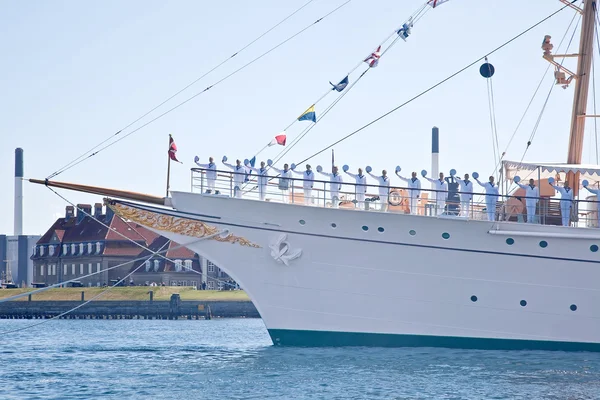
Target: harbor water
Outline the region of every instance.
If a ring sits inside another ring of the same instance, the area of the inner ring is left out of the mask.
[[[0,347],[0,398],[5,399],[284,399],[600,399],[600,353],[583,353],[512,351],[483,351],[424,348],[389,349],[371,348],[274,348],[261,319],[217,319],[212,321],[100,320],[57,320],[17,332],[3,335]],[[0,320],[0,333],[40,322],[33,320]]]

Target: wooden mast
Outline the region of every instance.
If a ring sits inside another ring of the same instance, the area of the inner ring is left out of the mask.
[[[582,159],[584,132],[588,98],[591,71],[591,67],[594,44],[596,6],[597,0],[584,0],[583,10],[582,25],[580,37],[577,71],[575,76],[576,80],[570,133],[567,162],[570,164],[580,164]],[[579,186],[579,174],[569,173],[567,179],[574,192],[574,196],[578,196]]]

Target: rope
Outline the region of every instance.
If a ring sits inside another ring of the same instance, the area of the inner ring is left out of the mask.
[[[351,2],[353,0],[346,0],[345,2],[314,22],[299,31],[278,44],[260,55],[206,88],[174,106],[166,111],[123,136],[102,147],[99,147],[122,133],[122,130],[116,133],[76,159],[53,173],[46,179],[50,179],[76,166],[101,152],[142,129],[182,106],[219,84],[233,76],[288,42],[306,31]],[[98,150],[88,155],[89,152],[98,148]]]
[[[548,20],[568,7],[570,5],[565,5],[533,25],[478,59],[459,70],[408,100],[352,132],[299,162],[298,164],[304,163],[338,144],[346,140],[395,112],[431,91],[435,89],[456,76],[467,70],[484,59],[488,56],[498,51],[527,33]]]
[[[493,153],[494,161],[495,165],[498,165],[498,158],[499,148],[498,141],[497,128],[495,114],[495,106],[493,89],[492,80],[492,76],[490,76],[486,80],[487,93],[488,99],[488,109],[489,113],[492,138]],[[486,57],[484,62],[488,63],[488,58]],[[491,75],[491,68],[488,68],[490,74]],[[494,174],[494,170],[492,174]]]

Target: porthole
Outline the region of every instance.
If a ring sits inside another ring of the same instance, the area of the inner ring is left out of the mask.
[[[600,248],[596,245],[591,245],[590,247],[590,251],[595,252],[597,252],[599,249]]]
[[[509,245],[513,245],[515,241],[514,240],[513,238],[508,238],[507,237],[506,242]]]
[[[540,247],[545,248],[549,245],[548,244],[546,241],[540,241],[539,244]]]
[[[472,302],[476,302],[478,300],[477,296],[473,295],[473,297],[472,295],[470,299]]]
[[[577,310],[577,306],[574,304],[573,303],[570,307],[571,312],[572,311],[576,311]]]
[[[520,303],[521,306],[524,307],[527,305],[527,301],[523,300],[521,300]]]
[[[331,223],[331,227],[334,228],[338,227],[337,226],[337,224],[335,223]]]
[[[368,226],[362,226],[362,230],[364,231],[368,231],[369,230]]]
[[[415,236],[416,235],[416,231],[414,230],[410,230],[409,233],[411,236]]]
[[[442,235],[442,238],[446,240],[450,238],[450,234],[446,232],[445,231]]]
[[[382,227],[378,227],[378,232],[383,233],[384,232],[384,228]]]
[[[299,220],[299,222],[301,225],[305,225],[306,221],[305,223],[305,220]]]

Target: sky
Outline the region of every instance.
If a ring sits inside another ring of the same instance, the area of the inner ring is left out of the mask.
[[[88,2],[69,0],[0,1],[0,98],[2,146],[0,152],[1,209],[0,233],[13,234],[14,148],[24,148],[26,178],[42,179],[112,135],[205,73],[307,2],[303,0],[226,0],[215,2],[185,0],[171,1],[143,0]],[[245,69],[97,155],[53,178],[57,180],[123,189],[164,196],[167,164],[168,134],[172,134],[179,149],[177,156],[184,163],[171,165],[171,190],[190,190],[190,172],[194,158],[250,158],[331,87],[328,82],[340,80],[415,11],[422,6],[425,0],[351,0],[348,4]],[[382,59],[283,160],[290,163],[302,160],[456,72],[563,6],[558,0],[484,2],[480,0],[450,0],[421,17],[407,42],[399,41]],[[493,137],[491,133],[486,80],[479,75],[480,63],[335,147],[336,162],[354,169],[370,165],[376,171],[401,166],[403,171],[431,170],[431,127],[440,128],[440,169],[488,175],[494,170]],[[499,147],[504,152],[549,63],[542,59],[541,43],[545,34],[552,34],[555,51],[575,13],[568,8],[488,58],[495,67],[493,85]],[[283,24],[149,116],[124,131],[120,137],[200,91],[327,14],[347,0],[315,0]],[[566,162],[573,89],[555,87],[525,161]],[[45,187],[24,182],[24,234],[43,234],[68,204]],[[551,69],[504,158],[520,161],[553,80]],[[593,122],[587,125],[583,162],[597,163]],[[72,203],[94,203],[102,200],[99,196],[60,191]],[[312,165],[329,165],[331,154],[328,150],[310,161]],[[294,139],[309,122],[301,122],[288,129],[288,142]],[[258,159],[274,158],[282,148],[273,146],[259,155]],[[333,92],[316,107],[318,113],[336,98]],[[577,52],[578,33],[574,38],[569,52]],[[565,64],[575,70],[574,59]],[[392,184],[402,184],[393,176]]]

